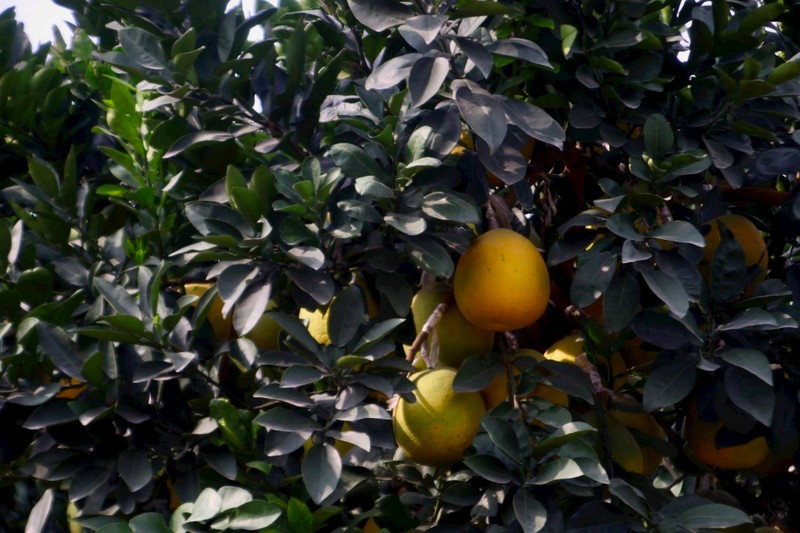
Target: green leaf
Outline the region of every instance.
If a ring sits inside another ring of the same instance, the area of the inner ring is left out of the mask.
[[[54,500],[54,493],[53,489],[47,489],[31,510],[27,520],[24,533],[41,533],[45,531],[49,515],[51,511]]]
[[[131,519],[128,525],[133,533],[170,533],[170,530],[167,526],[163,515],[155,512],[145,512],[147,513],[140,514]]]
[[[474,455],[463,459],[466,466],[485,479],[495,483],[505,484],[512,480],[512,476],[502,461],[495,457],[490,455]]]
[[[623,276],[614,277],[609,284],[603,296],[603,328],[610,333],[621,332],[630,322],[636,313],[640,303],[641,293],[638,281],[634,275],[627,274]]]
[[[493,444],[503,453],[514,462],[521,463],[522,457],[519,440],[516,433],[510,423],[501,418],[493,416],[484,416],[481,422],[482,427],[486,432]]]
[[[331,156],[336,164],[349,176],[353,178],[359,178],[367,176],[374,176],[378,178],[385,178],[387,173],[361,148],[353,144],[345,143],[339,143],[332,146],[330,150]]]
[[[502,368],[485,357],[478,355],[472,355],[465,360],[461,365],[458,370],[452,386],[453,390],[457,392],[473,392],[480,391],[488,387],[492,382],[495,376],[502,372]]]
[[[445,80],[450,72],[450,64],[445,57],[435,57],[424,56],[415,62],[410,70],[408,78],[408,88],[411,98],[412,106],[418,107],[424,104],[439,92]]]
[[[784,63],[778,66],[767,75],[766,81],[774,86],[790,81],[800,76],[800,54],[797,54]]]
[[[28,157],[28,169],[34,183],[46,194],[52,199],[58,198],[60,188],[57,174],[51,166],[37,157]]]
[[[518,5],[496,1],[476,0],[459,0],[454,9],[450,14],[451,18],[483,17],[508,15],[509,16],[521,16],[525,14],[524,10]]]
[[[768,358],[761,351],[750,348],[729,348],[716,355],[728,363],[748,371],[768,385],[773,386],[773,375]]]
[[[674,134],[670,125],[666,118],[660,114],[653,114],[646,120],[643,131],[645,146],[649,156],[654,159],[660,159],[667,154],[672,151],[674,143]]]
[[[675,519],[676,524],[689,530],[714,529],[726,528],[744,524],[751,524],[752,520],[742,510],[723,504],[711,503],[709,504],[699,505],[684,511]]]
[[[274,523],[281,516],[281,509],[276,505],[260,500],[253,500],[242,505],[233,512],[227,525],[229,529],[251,531],[258,531],[268,527]]]
[[[359,288],[355,285],[350,285],[338,294],[331,304],[329,312],[328,325],[328,331],[332,345],[343,347],[354,338],[362,322],[365,312],[364,298]]]
[[[292,497],[289,501],[287,508],[287,518],[293,533],[312,533],[313,529],[313,517],[311,512],[306,504],[296,498]]]
[[[560,35],[562,43],[561,46],[562,52],[565,58],[569,57],[573,46],[578,35],[578,30],[576,27],[566,24],[562,24],[560,27]]]
[[[625,213],[617,213],[609,218],[606,223],[606,227],[615,234],[626,239],[637,242],[641,242],[645,240],[645,236],[641,235],[634,225],[632,219],[632,215]]]
[[[693,390],[697,377],[697,372],[696,368],[698,361],[696,357],[689,354],[681,354],[667,360],[660,359],[645,383],[643,401],[644,409],[649,412],[665,407],[676,404],[686,397]]]
[[[495,54],[514,58],[529,62],[533,64],[551,69],[553,68],[549,61],[545,52],[539,45],[529,40],[520,38],[508,38],[491,41],[487,48],[490,52]]]
[[[579,465],[573,459],[565,458],[558,458],[544,464],[542,468],[538,471],[531,481],[532,484],[539,485],[548,484],[558,480],[574,479],[582,476],[583,472]]]
[[[338,451],[327,443],[313,445],[309,450],[301,466],[302,478],[308,492],[314,502],[319,505],[334,492],[339,483],[342,470],[342,461]]]
[[[190,148],[195,149],[208,144],[219,143],[230,140],[234,137],[227,132],[217,131],[201,131],[187,134],[181,137],[174,142],[163,156],[165,158],[171,158],[181,153]]]
[[[407,245],[407,253],[413,263],[427,272],[438,277],[448,277],[452,275],[454,268],[454,263],[448,252],[438,241],[426,236],[422,235],[406,241]]]
[[[678,317],[684,317],[688,311],[690,299],[683,285],[676,279],[661,271],[655,270],[642,269],[640,273],[651,291],[668,306],[669,310]]]
[[[140,28],[132,27],[127,28],[123,28],[118,31],[118,36],[120,44],[125,53],[135,62],[139,65],[146,68],[159,70],[166,68],[166,62],[164,52],[158,39],[150,33]]]
[[[766,25],[771,22],[776,20],[787,8],[781,3],[769,3],[747,11],[745,16],[741,21],[738,28],[737,33],[741,35],[749,35],[758,30],[764,30]]]
[[[651,514],[646,496],[636,487],[619,478],[609,480],[609,490],[612,495],[618,498],[631,509],[647,520],[651,519]]]
[[[120,476],[132,492],[136,492],[146,486],[151,480],[153,476],[152,465],[147,455],[144,451],[132,449],[129,448],[120,453],[117,459],[117,469]]]
[[[746,270],[746,260],[741,244],[734,238],[728,235],[728,232],[720,228],[721,240],[716,249],[712,260],[709,283],[710,292],[713,298],[724,303],[737,299],[744,289],[747,275]]]
[[[495,152],[500,146],[505,138],[508,125],[505,115],[502,111],[502,102],[489,93],[482,89],[475,88],[475,90],[465,83],[453,83],[454,97],[461,114],[465,121],[476,134],[488,144],[490,154]]]
[[[601,252],[580,263],[570,286],[570,298],[573,304],[581,308],[586,307],[603,295],[615,274],[617,266],[617,257],[610,252]]]
[[[407,235],[414,236],[424,233],[427,228],[427,224],[424,218],[418,216],[395,213],[389,213],[382,218],[386,224]]]
[[[507,119],[522,130],[526,134],[533,138],[561,149],[566,139],[566,133],[563,127],[546,112],[539,107],[519,99],[504,99],[503,103]]]
[[[189,523],[194,522],[203,522],[215,517],[220,512],[222,500],[217,491],[210,487],[204,489],[198,496],[194,503],[191,514],[186,521]]]
[[[649,234],[650,238],[658,238],[670,242],[687,243],[699,247],[705,247],[705,241],[703,236],[697,228],[691,223],[684,221],[672,221],[657,227]]]
[[[748,371],[734,366],[726,368],[724,376],[724,384],[727,395],[734,404],[749,414],[756,420],[768,427],[772,425],[773,415],[775,411],[776,397],[774,388]]]
[[[43,351],[47,356],[60,371],[73,378],[82,379],[81,370],[84,363],[77,346],[67,335],[63,330],[49,325],[43,322],[38,322],[37,329],[39,336],[39,345]]]
[[[132,316],[138,319],[142,318],[141,312],[138,305],[132,296],[122,287],[99,277],[94,278],[94,286],[98,291],[118,313]]]
[[[530,487],[523,487],[518,490],[513,499],[512,505],[514,510],[514,513],[524,533],[536,533],[544,528],[546,524],[548,514],[545,506],[536,499],[534,489]]]
[[[347,0],[347,3],[356,19],[362,24],[374,32],[381,32],[395,26],[405,23],[413,14],[407,5],[395,0]]]
[[[424,197],[422,203],[422,210],[428,216],[442,220],[467,224],[479,223],[480,218],[479,214],[471,198],[467,196],[463,196],[456,193],[433,192]]]
[[[281,406],[276,406],[260,414],[252,422],[272,430],[289,432],[304,431],[313,431],[322,429],[320,423],[315,421],[300,413]]]

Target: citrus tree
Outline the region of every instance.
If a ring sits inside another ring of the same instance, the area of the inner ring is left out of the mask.
[[[0,14],[0,393],[0,530],[131,532],[190,531],[607,531],[797,531],[800,364],[797,360],[800,210],[795,184],[800,166],[799,7],[794,2],[670,0],[493,1],[360,0],[259,2],[251,15],[224,0],[56,0],[74,13],[75,35],[33,50],[11,8]]]

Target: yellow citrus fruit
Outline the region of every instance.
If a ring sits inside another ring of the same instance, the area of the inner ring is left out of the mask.
[[[382,530],[371,516],[365,523],[362,529],[363,533],[377,533]]]
[[[751,292],[766,276],[766,270],[768,266],[767,246],[761,234],[757,228],[749,219],[742,215],[729,213],[714,219],[711,223],[711,229],[705,236],[705,245],[702,258],[698,267],[707,280],[709,277],[714,254],[721,240],[719,228],[717,221],[721,221],[743,248],[745,263],[748,268],[758,265],[762,272],[753,284],[748,287],[747,292]]]
[[[649,437],[661,440],[666,440],[667,436],[663,428],[651,414],[646,412],[637,412],[625,411],[617,409],[609,412],[609,417],[612,417],[619,422],[626,428],[636,430]],[[663,457],[655,448],[644,443],[637,443],[641,451],[642,460],[641,465],[629,465],[621,464],[626,470],[644,475],[651,473],[661,464]]]
[[[724,430],[731,433],[725,426],[724,422],[719,419],[702,420],[695,398],[689,407],[684,424],[684,436],[689,448],[697,460],[709,466],[725,469],[739,470],[752,468],[757,466],[769,456],[770,450],[765,437],[759,436],[743,442],[730,445],[720,441],[720,432]]]
[[[482,390],[481,393],[488,409],[495,407],[507,398],[508,384],[508,380],[505,374],[501,374],[494,377],[493,381],[487,388]],[[567,394],[561,391],[543,383],[537,383],[531,393],[521,397],[526,398],[539,398],[544,399],[555,405],[568,406],[569,402],[569,398]],[[512,354],[512,362],[517,359],[523,357],[531,357],[538,361],[544,360],[544,356],[540,352],[530,349],[521,349]],[[515,366],[513,372],[515,376],[520,376],[520,370]]]
[[[583,369],[589,365],[590,361],[585,357],[584,338],[580,332],[576,332],[558,341],[545,351],[543,355],[545,359],[560,362],[574,364]],[[610,364],[606,357],[602,356],[598,358],[598,366],[602,367],[610,376],[612,380],[612,388],[617,391],[625,382],[625,377],[627,373],[627,368],[624,360],[619,352],[614,352],[611,356]]]
[[[227,317],[223,317],[222,312],[224,302],[218,294],[212,302],[208,310],[207,319],[212,328],[216,341],[232,339],[234,333],[232,324],[233,314],[229,313]],[[204,282],[202,283],[188,283],[184,285],[184,290],[187,295],[193,295],[199,298],[203,296],[207,290],[213,286],[213,283]]]
[[[578,357],[585,353],[584,346],[584,338],[578,331],[563,338],[552,345],[545,351],[543,355],[545,359],[573,364],[583,367],[586,362],[583,358]]]
[[[486,410],[483,398],[478,392],[456,392],[451,388],[456,375],[455,369],[443,367],[415,373],[410,378],[416,385],[415,396],[417,400],[413,403],[401,398],[393,413],[393,425],[395,437],[398,445],[412,461],[423,465],[434,466],[445,466],[460,460],[478,431],[482,417]]]
[[[320,344],[326,345],[331,343],[328,331],[328,322],[330,306],[335,300],[335,296],[328,305],[312,311],[304,308],[299,309],[298,317],[302,320],[308,320],[307,328],[312,337]],[[360,287],[363,296],[367,313],[370,318],[375,318],[378,314],[378,305],[368,289],[365,282],[358,277],[354,283]]]
[[[257,348],[264,350],[270,350],[274,351],[279,350],[279,342],[278,338],[281,328],[276,322],[267,315],[265,313],[259,320],[250,332],[244,336],[255,344]],[[271,299],[267,306],[268,311],[273,309],[277,306]]]
[[[550,292],[550,282],[546,265],[537,248],[525,237],[509,229],[500,228],[491,230],[477,237],[458,261],[453,278],[455,300],[464,317],[475,326],[489,331],[508,331],[522,328],[531,324],[540,318],[547,308]]]
[[[494,332],[477,328],[467,321],[454,301],[444,313],[428,339],[428,346],[430,351],[431,343],[434,338],[438,341],[438,365],[448,366],[457,369],[466,358],[473,355],[483,355],[491,350],[494,342]],[[436,307],[448,297],[450,291],[445,286],[434,286],[420,288],[412,300],[411,309],[417,334],[419,333],[427,320]]]
[[[62,378],[59,382],[63,387],[60,392],[55,395],[55,398],[68,399],[75,399],[87,389],[86,383],[78,379],[71,377],[67,378]]]
[[[642,346],[644,342],[640,337],[634,337],[623,342],[622,356],[628,366],[633,367],[639,367],[646,368],[654,361],[659,352],[644,349]]]

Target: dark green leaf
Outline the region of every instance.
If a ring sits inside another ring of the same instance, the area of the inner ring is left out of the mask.
[[[41,348],[47,356],[60,371],[73,378],[82,379],[81,371],[84,361],[79,352],[78,347],[67,335],[63,330],[49,325],[43,322],[39,322],[37,328]]]
[[[402,24],[413,15],[408,6],[396,0],[348,0],[347,2],[353,14],[358,21],[368,28],[376,32],[381,32],[392,27]]]
[[[496,483],[504,484],[510,482],[512,477],[508,470],[502,461],[491,455],[474,455],[464,459],[464,463],[477,474],[487,480]]]
[[[637,335],[646,341],[657,346],[668,349],[678,349],[695,342],[694,336],[677,320],[664,313],[659,313],[651,310],[647,310],[636,316],[631,323],[631,328]]]
[[[697,357],[689,354],[680,354],[666,360],[658,359],[658,364],[645,382],[643,404],[645,411],[654,411],[678,403],[689,394],[694,387],[697,377],[696,367],[698,362]]]
[[[610,333],[615,333],[623,330],[630,322],[636,313],[640,302],[640,289],[638,281],[634,275],[624,275],[612,279],[603,295],[603,328]]]
[[[544,505],[537,500],[533,489],[528,487],[523,487],[518,490],[513,499],[513,505],[514,513],[524,533],[536,533],[544,528],[547,521],[548,514]]]
[[[675,519],[676,523],[682,527],[690,530],[713,529],[727,528],[743,524],[752,524],[751,519],[741,510],[727,505],[714,503],[696,506],[684,511]]]
[[[531,481],[533,484],[538,485],[548,484],[559,480],[574,479],[582,476],[583,472],[577,463],[573,459],[565,458],[558,458],[544,464],[544,465],[536,474]]]
[[[427,228],[427,224],[424,218],[417,216],[395,213],[390,213],[384,216],[384,220],[386,224],[407,235],[413,236],[423,234]]]
[[[649,520],[651,515],[647,499],[645,495],[639,489],[623,480],[618,478],[610,479],[609,485],[609,489],[612,495],[618,498],[630,508],[644,518]]]
[[[433,97],[442,87],[442,85],[450,72],[450,65],[448,61],[445,57],[436,57],[436,58],[425,56],[416,61],[410,70],[408,80],[408,88],[413,107],[421,106]]]
[[[648,155],[655,160],[660,159],[667,154],[672,151],[674,143],[674,134],[670,125],[666,118],[660,114],[653,114],[646,121],[643,130],[645,145]]]
[[[779,85],[794,79],[800,76],[800,55],[796,55],[784,63],[778,66],[767,75],[766,81],[773,85]]]
[[[47,163],[36,157],[28,157],[28,168],[34,183],[46,194],[54,201],[59,196],[59,186],[58,177],[54,169]]]
[[[108,468],[90,464],[77,472],[75,476],[71,479],[69,487],[69,500],[76,501],[92,494],[108,481],[111,474]]]
[[[514,462],[519,463],[523,460],[517,435],[510,423],[501,418],[493,416],[484,416],[481,422],[483,428],[497,449],[503,453]]]
[[[164,158],[170,158],[175,156],[190,148],[197,148],[204,145],[215,143],[219,143],[230,140],[234,137],[227,132],[217,131],[201,131],[187,134],[176,140],[170,147],[164,155]]]
[[[570,289],[570,297],[573,304],[581,308],[586,307],[602,296],[615,274],[617,265],[617,257],[610,252],[603,252],[593,256],[581,264],[575,274]]]
[[[689,296],[683,286],[679,281],[663,272],[655,270],[642,269],[641,274],[646,283],[652,292],[667,305],[671,312],[678,317],[685,316],[689,308]]]
[[[658,238],[666,241],[691,244],[698,247],[705,247],[705,241],[703,236],[695,226],[688,222],[682,221],[672,221],[657,227],[650,233],[650,238]]]
[[[152,465],[147,455],[144,451],[131,449],[126,449],[118,456],[117,463],[117,468],[120,476],[133,493],[146,486],[151,480],[153,476]]]
[[[164,517],[162,514],[155,512],[145,512],[147,513],[139,514],[130,520],[129,525],[132,533],[169,533],[170,531],[165,522]]]
[[[374,176],[380,178],[384,178],[386,173],[373,158],[368,155],[366,151],[356,145],[345,143],[339,143],[332,146],[330,152],[335,163],[349,176],[353,178],[358,178],[366,176]]]
[[[422,203],[422,209],[425,214],[434,218],[466,224],[477,223],[480,218],[477,210],[474,204],[469,197],[460,196],[456,193],[433,192],[424,197]]]
[[[328,331],[332,345],[343,347],[354,338],[362,322],[365,312],[364,298],[359,288],[355,285],[350,285],[337,295],[330,306],[328,322]]]
[[[276,521],[281,516],[281,510],[277,505],[259,500],[253,500],[242,505],[234,511],[227,525],[231,529],[238,529],[248,531],[257,531],[268,527]]]
[[[756,420],[768,427],[771,425],[776,402],[775,391],[771,385],[766,383],[758,377],[746,370],[735,366],[731,366],[725,369],[724,380],[724,385],[728,396],[734,404],[749,414]]]
[[[709,285],[711,295],[720,302],[728,302],[738,298],[745,288],[746,274],[746,261],[741,244],[734,238],[728,235],[720,229],[721,240],[715,251],[711,265]]]
[[[562,126],[557,122],[546,112],[540,108],[523,100],[513,99],[504,99],[503,104],[507,118],[526,134],[533,138],[561,149],[566,138],[566,133]]]
[[[318,248],[310,246],[297,246],[292,248],[287,252],[289,256],[306,266],[314,270],[319,270],[325,263],[325,256],[323,251]]]
[[[508,38],[492,41],[487,48],[491,52],[498,55],[516,58],[533,64],[551,69],[553,68],[549,61],[545,52],[539,45],[529,40],[518,38]]]
[[[318,430],[322,428],[320,424],[304,415],[281,406],[277,406],[258,415],[252,422],[272,430],[290,432],[301,431],[311,431]]]
[[[488,144],[490,154],[499,148],[505,138],[507,130],[507,123],[505,115],[502,111],[502,103],[489,93],[481,89],[472,89],[469,85],[462,83],[454,85],[454,97],[461,115],[472,130]]]
[[[301,466],[303,480],[307,490],[312,499],[316,504],[320,504],[333,493],[338,485],[342,470],[342,461],[338,451],[328,444],[315,444],[308,452]]]
[[[474,355],[467,358],[460,366],[452,386],[454,391],[459,392],[474,392],[483,390],[490,385],[495,376],[502,372],[502,368],[498,365],[493,364],[484,357],[478,355]]]
[[[150,33],[140,28],[131,27],[119,29],[118,34],[119,42],[125,52],[134,62],[143,67],[150,69],[162,69],[166,67],[166,62],[164,52],[158,39]]]
[[[413,263],[424,270],[435,276],[442,277],[448,277],[452,275],[454,268],[454,264],[448,252],[437,240],[423,235],[406,241],[407,245],[407,253]]]
[[[633,223],[632,216],[626,213],[618,213],[609,218],[606,223],[606,227],[615,234],[626,239],[640,242],[645,240],[645,236],[639,233]]]

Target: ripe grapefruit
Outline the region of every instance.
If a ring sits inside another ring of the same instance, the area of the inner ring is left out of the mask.
[[[750,437],[734,432],[726,427],[723,421],[718,418],[711,417],[708,413],[701,413],[695,397],[689,407],[684,424],[684,435],[689,448],[696,459],[702,463],[714,467],[725,469],[738,470],[754,468],[767,458],[770,452],[765,436]]]
[[[451,388],[457,372],[452,369],[444,367],[415,373],[409,378],[416,384],[415,399],[413,403],[401,398],[393,412],[393,423],[395,438],[399,446],[411,460],[422,465],[435,466],[449,465],[461,459],[465,450],[471,443],[478,431],[482,417],[486,410],[483,398],[478,392],[456,392]]]
[[[745,258],[745,263],[748,268],[758,265],[761,272],[755,281],[748,287],[747,292],[751,292],[766,276],[766,271],[768,264],[767,246],[761,234],[755,225],[747,217],[737,214],[729,213],[712,220],[710,230],[705,236],[705,247],[703,251],[703,255],[698,267],[705,279],[709,279],[714,254],[721,240],[718,221],[722,222],[742,247]]]
[[[540,318],[547,307],[550,291],[549,276],[546,265],[537,248],[526,238],[510,229],[497,228],[478,236],[460,259],[456,267],[453,280],[456,303],[466,319],[475,326],[489,331],[508,331],[522,328],[531,324]]]
[[[454,301],[445,312],[427,340],[429,351],[434,337],[438,340],[438,365],[442,365],[457,369],[466,358],[472,355],[483,355],[491,350],[494,342],[494,332],[477,328],[467,321]],[[450,290],[440,285],[420,288],[412,300],[411,309],[417,334],[421,331],[428,318],[437,306],[448,297]]]

